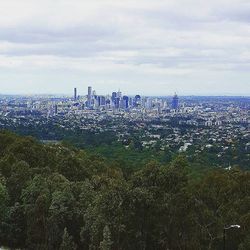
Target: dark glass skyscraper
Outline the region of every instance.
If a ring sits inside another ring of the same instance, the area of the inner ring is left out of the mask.
[[[141,105],[141,96],[140,95],[136,95],[134,99],[134,106],[137,107]]]
[[[88,88],[87,102],[87,106],[90,108],[91,107],[92,95],[92,88],[90,85]]]
[[[129,105],[129,97],[127,96],[123,96],[123,102],[124,108],[126,108],[127,109]]]
[[[77,98],[77,88],[74,88],[74,100],[78,99]]]
[[[174,110],[178,109],[179,103],[179,99],[176,93],[175,94],[173,97],[172,102],[172,109],[176,109]]]

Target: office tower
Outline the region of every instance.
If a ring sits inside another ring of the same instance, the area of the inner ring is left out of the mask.
[[[77,88],[74,88],[74,100],[78,99],[77,98]]]
[[[101,105],[101,96],[98,96],[97,99],[98,103],[98,107],[102,106]]]
[[[112,106],[110,105],[111,103],[110,99],[106,99],[106,103],[105,101],[106,105],[106,108],[110,108]]]
[[[55,114],[58,114],[58,106],[59,105],[55,104]]]
[[[121,98],[122,96],[122,92],[119,90],[117,93],[117,97]]]
[[[94,109],[98,107],[99,107],[98,98],[98,96],[92,96],[91,103],[91,108],[95,108]]]
[[[118,109],[119,109],[120,105],[120,99],[121,98],[117,97],[115,99],[114,105],[115,103],[115,108]]]
[[[129,106],[129,97],[127,96],[123,96],[123,108],[127,109]]]
[[[129,107],[132,107],[133,105],[133,98],[131,97],[129,97]]]
[[[165,110],[168,106],[168,105],[167,101],[164,101],[163,103],[163,107]]]
[[[136,95],[134,99],[134,106],[137,107],[141,105],[141,96],[140,95]]]
[[[87,101],[87,106],[90,107],[91,107],[92,93],[92,88],[90,85],[88,88]]]
[[[98,96],[98,106],[105,106],[106,102],[106,100],[105,96]]]
[[[90,86],[88,86],[88,98],[92,99],[91,98],[92,94],[92,87]]]
[[[150,98],[149,97],[146,101],[145,107],[148,109],[151,109],[153,105],[153,100]]]
[[[115,100],[117,96],[117,93],[116,92],[112,92],[112,96],[111,99],[114,104],[115,102]]]
[[[179,99],[176,93],[175,94],[173,97],[172,102],[172,109],[176,109],[174,110],[178,109],[179,101]]]
[[[145,108],[147,100],[147,98],[145,97],[141,99],[141,107],[144,108]]]

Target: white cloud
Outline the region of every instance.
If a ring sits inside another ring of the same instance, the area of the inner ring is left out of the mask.
[[[132,92],[131,86],[138,80],[145,83],[144,92],[150,92],[150,84],[156,84],[168,80],[185,89],[193,89],[197,92],[196,85],[198,77],[203,76],[203,83],[214,76],[213,83],[217,84],[215,79],[227,81],[229,92],[237,91],[238,81],[247,82],[250,70],[250,20],[249,16],[250,4],[245,0],[212,0],[208,1],[190,0],[139,0],[135,1],[129,0],[122,1],[112,0],[67,0],[44,1],[34,0],[0,0],[0,68],[1,74],[10,76],[9,70],[19,72],[20,77],[23,71],[29,73],[33,80],[35,90],[39,83],[36,78],[36,71],[44,72],[43,80],[50,82],[53,74],[65,71],[65,77],[70,83],[74,78],[74,74],[78,75],[83,74],[82,81],[86,78],[95,80],[99,84],[103,82],[109,83],[115,87],[114,82],[127,82],[125,88]],[[17,79],[9,78],[14,92],[19,83]],[[61,85],[65,92],[68,88],[66,81]],[[205,86],[199,85],[200,92],[207,90]],[[235,77],[230,79],[229,75],[237,75],[239,79]],[[220,91],[216,87],[216,91],[223,92],[224,84]],[[0,88],[4,84],[0,79]],[[250,93],[249,87],[245,86],[246,90]],[[180,83],[185,80],[186,85]],[[54,75],[53,80],[58,76]]]

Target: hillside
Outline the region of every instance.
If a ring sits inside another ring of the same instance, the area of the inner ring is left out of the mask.
[[[250,172],[237,169],[226,170],[218,169],[212,170],[196,179],[190,172],[192,168],[184,157],[177,156],[170,163],[162,164],[152,161],[138,170],[126,171],[126,158],[118,161],[109,161],[96,154],[62,144],[52,145],[46,145],[42,144],[31,137],[22,137],[2,130],[0,137],[0,245],[13,248],[30,249],[68,249],[118,249],[122,250],[145,249],[149,250],[154,249],[222,249],[223,225],[240,224],[241,228],[237,230],[233,229],[227,232],[227,249],[250,249]]]

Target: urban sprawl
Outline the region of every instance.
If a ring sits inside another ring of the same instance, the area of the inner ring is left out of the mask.
[[[109,131],[115,133],[116,137],[116,141],[121,143],[128,148],[131,137],[136,137],[139,141],[142,149],[156,148],[160,151],[165,151],[169,149],[179,152],[185,152],[191,148],[194,156],[205,150],[210,150],[214,147],[218,159],[223,157],[229,149],[233,151],[235,147],[240,146],[244,152],[245,156],[249,158],[250,140],[249,124],[250,124],[250,97],[206,97],[186,96],[178,97],[177,95],[164,97],[154,97],[137,95],[133,96],[123,95],[121,91],[114,92],[110,95],[98,95],[96,91],[92,90],[92,87],[88,87],[86,95],[78,95],[76,87],[73,91],[72,97],[41,96],[0,96],[0,128],[20,131],[31,127],[36,128],[55,127],[62,130],[69,131],[88,131],[92,133],[100,134]],[[58,140],[53,129],[39,139],[48,140]],[[229,166],[233,163],[224,161],[223,164]]]

